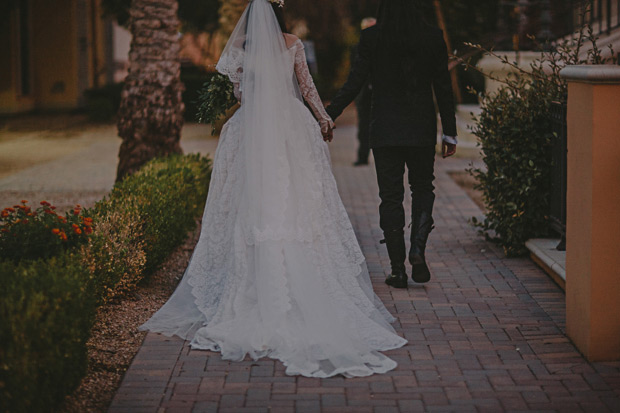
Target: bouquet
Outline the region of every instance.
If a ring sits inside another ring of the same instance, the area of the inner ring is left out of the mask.
[[[210,123],[213,127],[212,134],[215,134],[215,124],[218,120],[226,115],[226,112],[237,104],[237,100],[234,94],[234,88],[233,84],[228,77],[219,73],[215,73],[203,86],[199,93],[197,118],[199,123]]]

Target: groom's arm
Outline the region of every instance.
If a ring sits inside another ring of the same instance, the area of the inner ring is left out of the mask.
[[[326,110],[330,117],[334,120],[341,115],[344,110],[359,94],[361,90],[367,83],[370,73],[370,64],[371,48],[370,43],[366,37],[365,31],[363,31],[358,48],[357,57],[354,62],[347,80],[343,87],[337,93]]]

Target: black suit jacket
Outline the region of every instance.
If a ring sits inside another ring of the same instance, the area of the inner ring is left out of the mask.
[[[448,67],[447,49],[441,29],[429,27],[421,41],[424,45],[424,52],[416,65],[417,83],[403,81],[399,62],[387,61],[376,56],[377,50],[378,28],[374,26],[363,31],[360,41],[358,55],[345,84],[338,92],[327,109],[327,113],[335,120],[354,99],[369,80],[372,85],[372,104],[370,144],[372,148],[391,146],[428,146],[436,144],[437,134],[437,121],[433,95],[434,91],[441,118],[443,133],[450,136],[457,136],[452,85]]]

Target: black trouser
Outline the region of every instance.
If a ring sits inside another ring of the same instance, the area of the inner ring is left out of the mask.
[[[371,93],[363,90],[355,101],[358,115],[358,132],[357,136],[359,143],[357,161],[361,163],[367,163],[368,161],[370,150],[370,146],[369,142],[370,136],[371,106]]]
[[[373,151],[379,187],[379,195],[381,199],[380,210],[380,226],[384,233],[390,231],[403,230],[405,226],[405,216],[403,204],[404,198],[404,178],[405,166],[407,166],[412,199],[412,216],[423,211],[431,215],[435,198],[433,185],[434,171],[435,145],[422,147],[388,147],[374,148]]]

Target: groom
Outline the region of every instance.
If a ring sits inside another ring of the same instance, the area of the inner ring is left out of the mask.
[[[443,132],[442,152],[444,158],[456,153],[456,123],[446,44],[441,30],[425,24],[412,0],[382,0],[380,4],[378,24],[362,32],[358,55],[345,84],[338,92],[326,110],[334,121],[353,100],[368,81],[373,85],[370,142],[374,157],[381,201],[380,208],[380,226],[383,231],[392,270],[385,283],[397,288],[407,288],[407,275],[405,270],[406,250],[404,237],[405,215],[403,206],[404,194],[403,175],[407,166],[412,199],[411,226],[411,246],[408,258],[412,266],[412,279],[422,284],[431,278],[425,259],[425,250],[428,237],[433,227],[432,213],[434,201],[434,164],[437,124],[433,91],[439,108]]]

